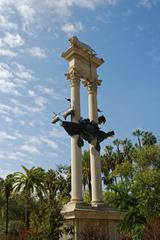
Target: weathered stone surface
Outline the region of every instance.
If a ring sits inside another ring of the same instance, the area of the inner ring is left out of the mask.
[[[91,228],[97,230],[95,229],[100,229],[102,233],[106,238],[108,240],[119,240],[120,236],[117,230],[117,226],[120,220],[124,218],[124,213],[116,211],[117,210],[106,208],[104,205],[100,207],[94,208],[89,205],[82,203],[76,203],[72,202],[68,204],[67,204],[65,208],[62,210],[62,214],[64,217],[64,223],[68,225],[69,226],[73,226],[73,234],[71,239],[76,240],[81,240],[81,237],[84,232]],[[69,236],[69,235],[65,234],[67,235],[63,235],[63,240],[67,240]]]

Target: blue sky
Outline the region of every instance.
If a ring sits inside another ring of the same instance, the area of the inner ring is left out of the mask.
[[[115,130],[117,139],[132,138],[132,131],[137,128],[153,132],[157,136],[159,135],[160,111],[159,112],[160,93],[160,0],[48,0],[0,0],[0,176],[4,177],[8,173],[21,170],[21,164],[29,168],[33,166],[41,166],[46,169],[54,168],[59,164],[70,164],[70,139],[60,126],[51,124],[52,111],[59,112],[64,110],[69,106],[65,99],[70,95],[69,83],[64,76],[67,70],[67,62],[61,58],[61,53],[68,48],[68,38],[73,35],[78,36],[80,40],[90,45],[105,62],[98,70],[99,76],[103,81],[98,90],[98,104],[107,118],[107,123],[103,130]],[[82,113],[83,117],[87,117],[87,90],[81,85]]]

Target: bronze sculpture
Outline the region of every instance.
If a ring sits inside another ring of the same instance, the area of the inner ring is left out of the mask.
[[[61,125],[70,136],[79,135],[79,137],[77,143],[79,147],[82,147],[84,144],[84,140],[88,142],[89,143],[93,143],[94,141],[94,145],[97,151],[99,152],[100,150],[100,143],[106,139],[113,136],[114,135],[114,131],[105,132],[101,130],[100,129],[99,125],[103,123],[103,125],[106,121],[105,117],[103,115],[98,118],[98,123],[93,122],[95,121],[90,121],[90,119],[83,119],[82,117],[78,123],[74,122],[66,121],[62,121],[58,115],[54,115],[52,121],[53,124],[59,121]],[[74,114],[74,113],[73,109],[69,109],[70,115]],[[69,115],[68,113],[67,117]]]

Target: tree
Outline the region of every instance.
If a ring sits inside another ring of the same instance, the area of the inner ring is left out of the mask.
[[[143,236],[147,236],[145,232],[152,235],[149,227],[156,228],[157,225],[156,218],[159,222],[160,210],[160,146],[156,144],[156,137],[151,133],[138,131],[134,134],[139,137],[139,144],[133,145],[131,141],[127,139],[120,141],[118,139],[113,143],[115,147],[111,146],[106,146],[105,153],[102,157],[102,168],[103,176],[105,176],[105,182],[107,186],[105,194],[105,198],[107,205],[108,205],[126,212],[125,218],[124,219],[119,226],[120,232],[128,236],[134,240],[140,240]]]
[[[128,185],[129,187],[127,191],[127,197],[124,198],[125,194],[122,195],[124,187],[120,189],[120,185],[115,186],[115,191],[120,192],[116,195],[115,202],[119,204],[120,209],[128,210],[124,219],[120,225],[120,230],[124,233],[132,236],[133,240],[137,240],[141,239],[144,232],[146,228],[146,224],[151,221],[153,222],[160,214],[160,167],[159,169],[160,163],[160,147],[155,145],[151,145],[151,146],[139,148],[139,149],[135,151],[134,158],[134,163],[132,166],[133,177],[125,181],[124,186]],[[125,203],[122,205],[123,201]]]
[[[157,143],[157,139],[156,138],[153,134],[154,133],[148,132],[143,132],[142,137],[142,142],[143,146],[148,146],[153,145]]]
[[[87,185],[88,188],[90,197],[91,197],[91,179],[90,164],[90,151],[86,151],[86,149],[83,153],[82,160],[82,181],[84,189],[85,191]]]
[[[4,179],[2,178],[0,178],[0,223],[2,221],[3,223],[4,213],[5,200],[4,193]]]
[[[58,167],[57,165],[56,173],[58,181],[59,195],[60,202],[61,200],[63,205],[64,204],[69,201],[70,197],[71,187],[71,168],[70,166],[60,165]]]
[[[42,168],[38,167],[33,167],[30,169],[25,168],[27,167],[22,166],[22,167],[24,171],[23,173],[21,172],[16,172],[13,177],[14,179],[14,189],[15,191],[21,193],[19,194],[23,194],[25,201],[25,222],[26,228],[29,228],[29,223],[30,207],[30,203],[32,195],[44,191],[44,185],[42,181],[42,180],[44,176],[44,171]]]
[[[143,133],[144,132],[139,129],[135,129],[137,130],[133,131],[133,136],[137,137],[138,141],[138,145],[141,149],[142,146],[141,139]]]
[[[5,230],[6,234],[7,235],[8,235],[8,231],[9,217],[9,199],[13,190],[13,177],[11,174],[7,176],[4,182],[4,193],[6,201],[6,232]]]
[[[60,165],[61,166],[58,166],[56,170],[49,169],[45,174],[43,180],[45,191],[42,195],[42,197],[39,197],[37,201],[32,201],[33,206],[32,211],[30,215],[30,226],[32,230],[33,230],[31,234],[34,238],[39,240],[52,239],[58,240],[61,234],[62,217],[60,213],[61,209],[66,202],[67,201],[68,202],[70,195],[70,167],[68,167]]]
[[[101,156],[101,160],[102,174],[103,174],[102,178],[103,182],[106,187],[110,187],[108,186],[113,183],[113,178],[109,178],[111,171],[112,173],[115,168],[115,155],[113,151],[113,147],[108,145],[105,148],[105,152],[103,156]]]

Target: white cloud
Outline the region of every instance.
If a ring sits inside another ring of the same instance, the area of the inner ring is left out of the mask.
[[[44,94],[51,95],[55,94],[54,90],[45,86],[39,85],[38,84],[37,88],[40,92]]]
[[[39,137],[31,136],[30,138],[29,136],[28,144],[35,145],[41,145],[42,143]]]
[[[12,74],[8,65],[2,62],[1,64],[0,62],[0,79],[1,79],[4,78],[2,79],[12,78],[13,76],[13,74]]]
[[[8,116],[12,114],[14,114],[16,116],[24,115],[28,113],[29,112],[25,112],[21,107],[17,106],[16,105],[13,101],[13,105],[11,101],[10,105],[2,104],[0,104],[0,112]]]
[[[37,94],[36,93],[35,91],[31,90],[24,89],[28,92],[28,101],[24,101],[24,103],[22,100],[14,99],[11,100],[11,105],[12,103],[13,107],[14,114],[18,114],[18,112],[17,112],[19,109],[19,113],[20,115],[25,114],[30,114],[41,113],[44,109],[46,105],[47,101],[48,100],[44,97]],[[15,113],[16,108],[17,110]],[[26,95],[27,97],[27,92]]]
[[[39,110],[43,110],[44,107],[47,102],[47,99],[44,97],[36,94],[36,92],[32,90],[28,90],[28,95],[34,99],[35,105],[38,110],[39,107]]]
[[[32,74],[33,74],[33,71],[29,70],[31,69],[28,69],[23,65],[16,62],[12,64],[14,65],[13,66],[17,67],[16,68],[15,73],[15,75],[21,79],[26,80],[30,80],[34,78]]]
[[[22,125],[22,126],[26,126],[35,127],[33,126],[37,125],[37,120],[35,125],[34,121],[33,123],[33,120],[29,121],[30,120],[18,120],[18,123]]]
[[[44,135],[38,135],[36,136],[24,136],[25,140],[24,144],[20,147],[21,151],[22,151],[32,154],[40,154],[41,150],[42,149],[48,149],[45,147],[48,147],[54,150],[55,151],[59,150],[59,148],[57,144],[46,136]],[[44,154],[44,150],[42,151]]]
[[[101,4],[114,5],[120,0],[60,0],[58,1],[52,1],[52,6],[53,6],[58,10],[63,10],[65,14],[65,12],[64,9],[69,11],[69,9],[76,5],[76,6],[90,9],[95,9],[96,6]]]
[[[0,40],[0,46],[2,47],[7,46],[11,48],[16,48],[22,46],[24,43],[24,41],[21,36],[17,33],[12,33],[6,32],[4,37],[1,39]]]
[[[33,47],[31,48],[29,50],[29,48],[25,50],[25,52],[30,54],[31,56],[39,58],[47,58],[47,50],[45,49],[43,49],[39,47]]]
[[[28,90],[28,92],[29,96],[34,97],[36,97],[36,95],[35,91],[32,90]]]
[[[24,31],[30,33],[32,32],[32,29],[37,29],[41,30],[41,29],[46,27],[47,18],[50,14],[51,15],[50,20],[55,23],[55,20],[58,24],[60,23],[61,24],[64,20],[67,17],[71,15],[73,11],[73,7],[75,6],[83,8],[87,8],[93,10],[99,5],[105,4],[108,5],[115,5],[121,0],[57,0],[45,0],[41,1],[37,0],[15,0],[1,0],[0,3],[0,9],[3,19],[3,27],[6,27],[6,21],[8,20],[4,20],[4,17],[8,17],[16,15],[20,17],[21,19],[21,26]]]
[[[13,71],[10,66],[2,62],[1,64],[0,62],[0,83],[1,87],[0,88],[0,92],[6,93],[7,94],[16,95],[16,96],[20,95],[19,88],[20,87],[22,86],[23,88],[24,84],[23,83],[23,87],[21,81],[21,80],[16,77],[20,77],[22,78],[26,81],[27,79],[31,79],[32,77],[29,70],[28,70],[22,65],[18,65],[22,67],[21,68],[19,67],[13,67]]]
[[[156,48],[155,48],[153,49],[152,49],[148,51],[147,52],[148,55],[151,56],[152,60],[158,63],[160,62],[160,49]]]
[[[19,95],[19,93],[16,89],[16,85],[12,82],[9,80],[4,79],[0,79],[0,84],[1,88],[0,86],[0,92],[9,94],[18,95]]]
[[[24,153],[17,151],[18,152],[14,151],[15,152],[11,151],[0,151],[0,159],[11,160],[20,160],[20,162],[22,158],[26,157],[26,155]],[[9,165],[11,164],[6,164]]]
[[[0,90],[0,92],[10,94],[19,95],[18,91],[16,89],[16,85],[13,81],[13,75],[8,65],[4,63],[0,63],[0,87],[1,85]]]
[[[7,30],[16,30],[17,28],[17,24],[14,23],[9,21],[7,16],[0,15],[0,29]]]
[[[0,65],[0,83],[1,85],[0,92],[2,92],[14,95],[23,95],[21,94],[21,90],[22,88],[25,92],[26,91],[25,86],[29,80],[37,79],[34,76],[34,72],[27,68],[23,65],[16,62],[12,62],[10,65],[10,66],[3,62],[1,62]]]
[[[0,132],[0,141],[9,140],[15,140],[16,138],[16,137],[5,132],[1,131]]]
[[[141,6],[149,9],[157,5],[157,4],[159,0],[139,0],[138,5],[139,6]]]
[[[41,96],[36,96],[35,98],[35,102],[36,106],[42,109],[43,109],[43,108],[47,101],[46,98],[45,98]]]
[[[17,160],[26,156],[26,160],[33,155],[43,155],[52,154],[57,156],[57,154],[60,150],[57,141],[59,142],[64,141],[67,136],[63,130],[56,130],[50,135],[44,131],[45,128],[47,132],[46,115],[41,114],[45,108],[47,103],[47,97],[52,97],[56,99],[60,99],[60,95],[54,89],[50,88],[51,84],[47,81],[43,81],[41,86],[41,79],[36,78],[34,72],[30,69],[25,64],[31,65],[30,58],[25,59],[21,56],[19,59],[19,63],[10,61],[10,66],[6,65],[0,65],[0,91],[4,93],[9,93],[9,95],[3,96],[0,105],[1,116],[5,126],[7,125],[7,129],[13,127],[25,132],[28,131],[29,136],[24,136],[22,137],[16,133],[2,131],[0,137],[7,142],[12,144],[15,151],[12,149],[6,149],[4,153],[0,152],[0,158]],[[68,34],[84,30],[81,22],[73,23],[69,21],[68,16],[72,14],[75,6],[92,10],[94,10],[98,5],[103,4],[115,5],[118,1],[112,0],[45,0],[41,1],[37,0],[0,0],[0,23],[1,31],[3,35],[0,41],[0,56],[19,57],[20,54],[26,53],[37,58],[46,58],[49,52],[44,48],[38,47],[35,43],[38,39],[29,39],[34,42],[35,46],[30,48],[29,42],[27,42],[28,37],[24,38],[26,34],[23,35],[22,29],[26,32],[43,29],[47,30],[49,26],[53,25],[53,31],[56,31],[56,29],[61,30],[62,23],[66,23],[63,27],[63,31]],[[13,100],[13,93],[17,94]],[[48,35],[53,36],[53,32]],[[35,127],[33,132],[32,130],[34,125]],[[43,130],[43,134],[39,132]],[[24,60],[26,62],[22,65]],[[30,80],[37,80],[35,81],[28,81]]]
[[[12,51],[8,49],[6,49],[0,48],[0,56],[4,56],[15,57],[17,56],[17,53]]]
[[[4,115],[0,116],[4,119],[4,121],[8,123],[8,124],[12,122],[13,120],[13,119],[7,116],[2,116]],[[0,111],[1,111],[1,110],[0,109]]]
[[[0,113],[7,115],[9,114],[10,111],[11,113],[11,107],[7,105],[3,104],[0,103]]]
[[[81,22],[75,23],[71,23],[67,22],[69,23],[64,24],[61,29],[62,29],[62,31],[68,34],[71,34],[76,32],[83,31],[83,24]]]
[[[11,110],[15,115],[26,115],[30,114],[29,115],[37,113],[41,113],[43,111],[46,100],[45,99],[41,99],[41,97],[40,98],[39,97],[39,96],[34,99],[35,102],[38,101],[38,97],[39,99],[39,102],[32,104],[26,103],[28,102],[22,103],[21,104],[20,100],[14,100],[16,99],[11,100],[11,102],[13,106]]]
[[[38,3],[38,1],[37,4],[35,3],[37,5],[33,5],[35,4],[31,2],[33,1],[28,1],[28,2],[24,0],[22,1],[18,1],[17,6],[16,4],[16,9],[19,13],[23,21],[23,30],[27,30],[28,27],[30,23],[34,22],[36,15],[36,8]],[[36,1],[34,1],[32,2],[36,2]]]
[[[37,147],[34,146],[29,144],[25,144],[20,147],[21,151],[22,151],[32,154],[39,154],[40,153]]]
[[[149,26],[147,25],[138,25],[137,28],[138,31],[143,32],[149,28]]]
[[[60,130],[59,129],[54,127],[53,130],[48,134],[52,137],[61,138],[67,138],[67,134],[64,132],[66,131]]]
[[[4,178],[11,173],[11,172],[5,169],[0,168],[0,175],[3,179]],[[1,159],[1,155],[0,153],[0,157]],[[6,159],[4,158],[2,157],[2,159]]]
[[[19,133],[15,133],[17,132],[11,134],[4,131],[0,131],[0,141],[9,140],[16,140],[22,137],[23,136]]]
[[[52,87],[53,88],[49,88],[44,85],[37,85],[36,87],[36,91],[37,89],[40,93],[38,94],[43,95],[47,95],[45,96],[50,97],[56,100],[59,100],[63,98],[65,96],[61,96],[63,95],[61,94]]]
[[[51,140],[48,138],[42,137],[41,140],[42,142],[46,143],[49,147],[55,149],[53,150],[58,150],[59,148],[57,144],[52,140]]]
[[[96,19],[100,22],[106,24],[108,24],[112,22],[112,18],[114,17],[113,13],[111,11],[107,11],[107,12],[104,13],[106,14],[101,14],[96,16]]]

